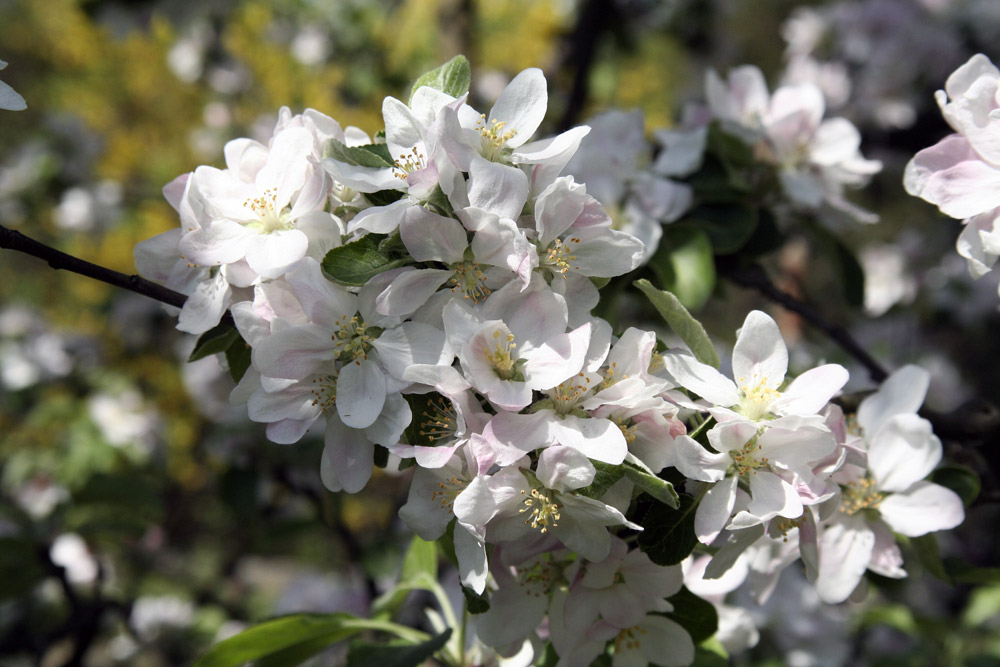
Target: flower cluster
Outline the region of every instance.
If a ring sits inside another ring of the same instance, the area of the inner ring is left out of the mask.
[[[866,569],[902,574],[889,527],[909,536],[956,525],[963,515],[956,495],[922,480],[938,462],[940,445],[914,411],[922,399],[909,370],[864,404],[854,428],[829,401],[848,380],[844,367],[823,365],[787,382],[788,353],[774,320],[758,310],[748,315],[732,353],[735,382],[687,351],[663,349],[652,332],[629,328],[619,333],[593,313],[601,281],[633,271],[649,255],[643,241],[619,229],[589,188],[564,172],[590,128],[578,127],[551,138],[533,139],[546,111],[546,80],[537,68],[517,74],[486,114],[467,102],[468,64],[457,60],[434,72],[406,103],[390,97],[382,104],[385,128],[376,141],[313,110],[294,117],[284,109],[268,144],[239,139],[226,144],[226,170],[201,167],[164,188],[181,219],[181,228],[147,241],[136,252],[141,270],[189,294],[178,328],[211,336],[228,307],[240,336],[226,349],[233,367],[247,344],[250,364],[232,395],[275,443],[295,443],[308,432],[322,432],[325,444],[320,473],[329,490],[357,492],[372,476],[377,446],[416,468],[401,517],[420,537],[432,541],[449,534],[463,586],[491,601],[474,625],[479,638],[505,656],[536,649],[547,638],[566,665],[586,665],[610,649],[617,664],[685,665],[694,661],[694,642],[669,601],[682,590],[686,552],[666,554],[655,539],[657,508],[689,508],[676,514],[713,556],[703,576],[717,578],[738,562],[767,581],[801,554],[825,599],[845,599]],[[709,91],[718,116],[735,121],[761,106],[750,126],[771,147],[792,198],[818,190],[825,201],[873,168],[858,156],[855,135],[836,150],[824,140],[845,137],[845,125],[818,125],[822,110],[787,110],[786,94],[737,106],[736,77],[727,91],[714,79]],[[915,527],[906,509],[920,505],[937,511],[937,520]],[[596,175],[612,199],[623,196],[619,184]],[[855,568],[843,573],[834,565],[847,553]],[[665,476],[684,479],[681,498]]]
[[[936,98],[944,117],[955,132],[934,145],[917,153],[907,166],[904,178],[905,191],[938,206],[941,211],[950,217],[962,219],[965,226],[957,241],[957,251],[966,259],[969,272],[976,278],[981,278],[991,271],[1000,254],[1000,197],[997,185],[1000,180],[1000,71],[985,55],[977,54],[950,75],[943,91],[938,91]]]

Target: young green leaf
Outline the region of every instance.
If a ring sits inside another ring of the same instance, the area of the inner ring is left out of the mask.
[[[718,615],[714,606],[709,602],[690,592],[686,587],[682,587],[680,591],[668,599],[674,608],[671,612],[666,613],[665,616],[673,620],[684,628],[689,634],[697,645],[715,634],[718,628]]]
[[[225,355],[228,365],[230,374],[234,382],[238,384],[251,365],[251,348],[237,331],[236,336],[225,350]]]
[[[331,249],[323,259],[322,270],[327,277],[334,282],[348,286],[363,286],[368,280],[382,272],[405,265],[408,259],[396,257],[379,247],[381,236],[369,234],[353,242]]]
[[[225,352],[240,335],[233,325],[227,322],[221,322],[200,336],[193,350],[189,356],[188,363],[219,353]]]
[[[675,509],[679,507],[679,496],[671,483],[650,473],[625,464],[624,469],[625,476],[638,487],[657,500]]]
[[[689,309],[697,310],[703,306],[713,291],[716,279],[716,273],[712,245],[706,233],[691,226],[683,224],[666,225],[657,251],[649,263],[663,288],[675,294],[683,305]]]
[[[724,255],[736,253],[752,238],[758,224],[759,210],[754,207],[740,203],[702,204],[685,215],[684,222],[705,232],[710,240],[715,254]]]
[[[356,642],[351,645],[347,660],[347,667],[367,667],[375,664],[381,667],[419,667],[445,646],[453,631],[449,628],[440,634],[418,644],[394,642],[390,644],[377,644],[366,642]]]
[[[464,55],[458,55],[442,65],[418,77],[411,90],[410,101],[412,101],[413,95],[421,86],[428,86],[457,98],[468,92],[471,81],[471,70],[469,62]]]
[[[363,146],[349,146],[335,139],[330,139],[325,146],[324,156],[349,165],[373,168],[385,168],[392,167],[394,163],[389,152],[387,144],[371,144]]]
[[[698,360],[716,368],[720,367],[718,356],[703,326],[687,310],[676,296],[669,292],[657,289],[647,280],[641,279],[633,284],[643,292],[671,328],[689,347]]]
[[[692,497],[685,495],[679,495],[679,508],[673,509],[661,503],[653,504],[639,522],[645,530],[638,537],[639,548],[655,563],[663,566],[674,565],[684,560],[693,550],[698,542],[694,527],[694,522],[696,503]]]

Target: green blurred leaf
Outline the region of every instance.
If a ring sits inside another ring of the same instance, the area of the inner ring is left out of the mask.
[[[440,634],[418,644],[393,642],[384,644],[377,644],[366,642],[355,642],[351,645],[347,660],[347,667],[367,667],[371,666],[386,667],[418,667],[445,646],[453,631],[449,628]]]
[[[471,69],[467,58],[463,55],[458,55],[442,65],[418,77],[411,90],[410,102],[417,89],[423,86],[428,86],[457,98],[468,92],[471,81]]]
[[[188,363],[219,353],[226,352],[236,339],[240,339],[240,335],[233,325],[227,322],[222,322],[200,336],[193,350],[189,356]]]
[[[920,562],[929,573],[936,578],[947,583],[951,584],[951,579],[943,563],[935,535],[931,532],[922,536],[909,538],[909,542]]]
[[[809,228],[828,255],[839,273],[841,288],[844,297],[849,304],[857,308],[863,307],[864,303],[865,277],[864,272],[853,251],[837,236],[824,226],[820,224],[810,224]]]
[[[758,257],[772,252],[783,246],[785,242],[785,236],[779,228],[774,215],[768,208],[759,209],[757,226],[753,234],[740,250],[740,256],[745,257]]]
[[[490,599],[486,593],[477,593],[473,590],[463,585],[461,587],[463,595],[465,599],[466,609],[470,614],[476,615],[484,613],[490,609]]]
[[[364,197],[374,206],[386,206],[395,202],[402,198],[403,194],[402,191],[396,190],[383,190],[372,193],[364,193]]]
[[[716,273],[712,245],[706,233],[684,224],[665,225],[657,251],[648,264],[656,274],[660,284],[664,289],[673,293],[686,308],[696,310],[702,307],[712,293],[716,279]]]
[[[410,641],[423,641],[426,635],[402,626],[375,619],[361,619],[346,613],[327,614],[297,614],[275,618],[256,625],[241,633],[212,646],[194,663],[194,667],[235,667],[251,661],[265,659],[263,664],[293,666],[323,650],[326,646],[351,637],[365,630],[379,630],[394,633]],[[285,658],[298,661],[280,662]]]
[[[693,497],[681,494],[679,498],[679,506],[676,510],[661,503],[653,504],[639,522],[645,530],[638,536],[638,544],[641,550],[648,555],[653,562],[663,566],[678,564],[691,553],[698,542],[694,529],[695,503]]]
[[[742,203],[721,203],[702,204],[685,215],[684,222],[706,233],[711,241],[715,254],[724,255],[737,252],[752,238],[758,223],[759,209]]]
[[[625,476],[638,487],[657,500],[675,509],[679,507],[679,497],[673,485],[669,482],[660,478],[647,469],[643,470],[632,465],[624,464],[624,470]]]
[[[405,582],[424,581],[437,581],[438,565],[438,556],[435,542],[428,542],[415,535],[410,544],[404,557],[401,572],[401,581]]]
[[[383,237],[373,234],[369,234],[355,241],[330,250],[323,259],[322,268],[325,275],[334,282],[348,286],[363,286],[368,280],[382,272],[405,265],[408,259],[396,257],[379,248],[379,242]]]
[[[979,627],[996,617],[1000,617],[1000,585],[982,587],[972,591],[967,605],[962,614],[962,623],[967,627],[974,628]]]
[[[690,314],[677,297],[669,292],[657,289],[645,279],[636,281],[634,285],[643,292],[671,328],[690,348],[696,359],[718,369],[719,363],[718,356],[703,326]]]
[[[915,636],[918,632],[918,625],[912,611],[903,604],[883,604],[866,609],[861,615],[859,621],[860,628],[868,628],[883,625],[893,628],[909,636]]]
[[[45,555],[39,552],[39,546],[30,539],[15,537],[0,537],[0,600],[17,599],[30,592],[35,585],[46,577],[46,573],[42,559]]]
[[[225,355],[229,369],[230,375],[234,382],[238,384],[251,365],[251,358],[252,352],[250,347],[238,332],[236,337],[225,351]]]
[[[949,464],[933,471],[930,476],[930,481],[952,490],[962,499],[965,506],[969,507],[978,496],[981,490],[981,482],[979,477],[971,468],[955,464]]]
[[[951,579],[956,582],[972,584],[995,584],[1000,583],[1000,567],[978,567],[970,564],[958,558],[950,557],[944,560],[944,566]]]
[[[324,156],[349,165],[380,169],[393,167],[394,163],[389,152],[387,144],[372,144],[361,146],[349,146],[335,139],[329,139],[325,147]]]
[[[718,615],[714,605],[690,592],[685,586],[678,593],[670,597],[669,601],[674,607],[673,611],[665,613],[664,615],[682,626],[691,636],[695,644],[699,644],[715,635],[718,629]]]

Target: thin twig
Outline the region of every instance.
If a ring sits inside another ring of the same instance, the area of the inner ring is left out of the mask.
[[[830,323],[814,308],[778,288],[771,282],[763,268],[755,264],[743,267],[720,264],[718,268],[721,274],[736,284],[755,290],[770,300],[799,315],[810,324],[821,331],[865,367],[874,382],[881,383],[889,376],[887,370],[858,343],[843,327]]]
[[[0,226],[0,248],[18,251],[45,261],[54,269],[70,271],[117,287],[122,288],[171,306],[182,308],[188,296],[135,275],[128,275],[80,259],[31,238],[17,231]],[[227,311],[221,320],[233,324],[232,315]]]

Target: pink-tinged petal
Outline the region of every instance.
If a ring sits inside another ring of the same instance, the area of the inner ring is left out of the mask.
[[[138,243],[134,250],[134,262],[139,273],[147,279],[159,282],[165,282],[170,276],[179,260],[179,250],[178,245],[183,231],[179,228],[175,228]]]
[[[520,215],[528,196],[528,179],[524,172],[518,168],[488,161],[477,155],[472,159],[469,169],[469,186],[468,193],[470,206],[485,210],[502,218],[517,219]]]
[[[402,395],[397,393],[388,394],[382,411],[373,424],[364,429],[365,437],[372,442],[388,447],[399,443],[405,429],[410,423],[412,415],[409,405]]]
[[[560,491],[574,490],[591,485],[597,470],[584,453],[571,447],[559,446],[552,446],[543,450],[539,457],[536,472],[537,477],[548,488]]]
[[[818,577],[815,583],[818,596],[825,602],[835,604],[847,599],[860,582],[871,559],[875,543],[875,536],[862,517],[838,515],[837,519],[825,525],[819,537],[819,558]]]
[[[667,465],[671,465],[676,468],[687,477],[700,481],[711,482],[717,482],[723,479],[731,461],[730,457],[724,453],[717,454],[710,452],[697,442],[688,436],[682,435],[674,439],[672,447],[674,453]]]
[[[386,398],[386,384],[384,375],[375,362],[368,360],[362,360],[347,364],[341,369],[337,379],[337,397],[336,401],[337,413],[346,426],[359,429],[367,427],[374,423],[382,411]]]
[[[500,648],[522,641],[533,633],[544,621],[545,613],[549,605],[549,596],[536,594],[533,590],[514,581],[508,581],[490,596],[490,607],[487,612],[477,617],[476,629],[478,638],[489,646]]]
[[[276,378],[301,379],[308,375],[324,362],[333,360],[336,352],[331,340],[329,329],[312,324],[308,324],[277,331],[267,338],[260,341],[253,351],[253,364],[265,375]]]
[[[857,412],[857,424],[868,434],[875,434],[885,421],[894,416],[901,414],[916,414],[923,402],[929,385],[930,374],[926,370],[914,365],[907,365],[893,372],[883,383],[877,392],[862,401]]]
[[[516,133],[506,144],[510,147],[515,148],[525,143],[534,133],[544,118],[547,105],[547,86],[542,70],[535,68],[528,68],[519,73],[504,89],[494,104],[486,122],[489,128],[495,120],[505,124],[500,132],[512,131]]]
[[[968,219],[956,243],[956,250],[961,257],[965,258],[970,275],[975,279],[981,278],[991,271],[998,258],[1000,248],[993,250],[988,249],[984,242],[990,237],[983,233],[989,230],[993,230],[996,223],[997,209]]]
[[[325,278],[318,262],[310,258],[305,260],[294,270],[285,275],[285,280],[291,288],[302,309],[311,321],[326,327],[332,330],[342,325],[342,318],[351,318],[357,311],[357,297],[342,287]]]
[[[406,196],[401,199],[386,206],[368,208],[357,214],[348,224],[348,233],[354,233],[360,230],[378,234],[391,234],[398,228],[408,210],[417,206],[415,202]]]
[[[638,648],[643,660],[640,665],[651,663],[668,667],[680,667],[693,664],[695,657],[695,649],[693,641],[690,635],[681,625],[666,617],[651,614],[646,616],[638,627],[645,632],[638,634],[641,638]],[[614,661],[614,667],[619,667],[618,661]]]
[[[991,122],[991,113],[997,108],[1000,73],[984,54],[976,54],[949,76],[944,89],[952,101],[943,105],[942,93],[938,91],[938,101],[942,108],[942,113],[949,124],[959,132],[967,136],[980,154],[986,159],[996,164],[1000,164],[1000,135],[996,130],[996,125]]]
[[[432,326],[418,322],[407,322],[399,326],[385,331],[372,344],[379,354],[379,360],[392,377],[401,379],[408,367],[415,365],[433,365],[450,366],[455,355],[445,338],[444,332]]]
[[[763,470],[756,470],[750,477],[750,492],[752,499],[746,510],[761,521],[766,521],[776,516],[780,516],[788,518],[796,518],[802,515],[803,509],[802,503],[792,486],[773,473]]]
[[[347,427],[332,415],[327,417],[327,426],[325,434],[325,443],[320,470],[322,481],[328,489],[335,492],[344,491],[348,493],[357,493],[365,487],[371,476],[374,466],[374,445],[355,430]]]
[[[246,259],[249,266],[264,279],[271,279],[279,277],[289,268],[304,257],[308,248],[308,239],[305,234],[296,229],[273,232],[269,234],[256,234],[248,238],[246,248]]]
[[[770,389],[777,389],[782,383],[787,372],[788,358],[787,349],[777,325],[771,317],[761,311],[751,311],[745,320],[733,350],[733,372],[738,385],[755,389],[760,382]]]
[[[726,478],[708,490],[697,507],[695,519],[695,533],[702,543],[709,544],[715,539],[725,526],[729,519],[735,503],[738,478],[734,476]]]
[[[322,408],[315,403],[316,396],[310,391],[311,387],[299,382],[300,385],[291,387],[285,390],[272,393],[262,390],[255,391],[249,398],[247,402],[249,416],[252,421],[264,423],[288,419],[299,421],[315,421],[322,413]]]
[[[827,364],[807,371],[799,376],[782,392],[781,396],[772,406],[772,410],[778,415],[812,415],[818,413],[849,379],[849,374],[845,368],[837,364]]]
[[[198,282],[195,289],[188,297],[180,311],[177,328],[188,333],[197,334],[204,333],[219,323],[223,313],[231,301],[231,289],[225,278],[224,273],[220,271],[214,275]]]
[[[259,234],[232,220],[219,219],[214,221],[209,225],[183,234],[178,245],[182,257],[195,264],[205,266],[213,266],[235,262],[245,257],[248,241]]]
[[[441,537],[454,517],[449,506],[441,501],[437,495],[442,483],[442,473],[449,475],[449,470],[432,472],[418,466],[411,481],[407,502],[399,509],[399,516],[413,532],[425,540],[432,541]]]
[[[904,491],[928,475],[940,461],[942,454],[941,441],[933,434],[930,422],[914,414],[900,414],[884,422],[880,429],[872,435],[865,435],[869,444],[868,467],[879,491],[894,492]]]
[[[666,370],[677,383],[713,404],[724,407],[735,405],[740,399],[740,394],[735,384],[712,367],[697,361],[691,354],[671,352],[662,355],[663,363]]]
[[[582,368],[589,347],[591,326],[588,322],[570,332],[553,337],[540,346],[525,351],[521,357],[526,360],[524,370],[527,386],[534,390],[545,390],[556,386],[580,372]]]
[[[645,246],[638,238],[625,232],[603,228],[588,228],[572,232],[573,236],[568,240],[567,244],[573,256],[573,270],[586,276],[597,277],[616,277],[637,268],[645,255]]]
[[[471,526],[484,526],[497,515],[498,505],[491,483],[497,481],[483,476],[476,476],[468,484],[455,498],[453,502],[453,512],[460,521]],[[523,476],[519,481],[523,481]]]
[[[706,75],[706,96],[709,106],[715,115],[730,121],[755,120],[759,118],[766,112],[769,100],[769,95],[765,79],[760,69],[751,65],[745,65],[729,70],[728,81],[724,82],[714,70],[709,70]]]
[[[458,562],[460,579],[462,584],[480,594],[485,590],[488,573],[487,557],[484,540],[474,535],[469,530],[457,525],[454,534],[454,541],[455,551]]]
[[[234,221],[249,221],[257,217],[247,203],[261,194],[253,183],[241,181],[235,173],[201,165],[192,174],[188,188],[188,202],[198,220],[203,224],[212,220],[227,219]]]
[[[417,261],[439,261],[448,264],[463,261],[465,250],[468,246],[467,231],[457,220],[440,216],[420,206],[408,208],[399,226],[401,239],[412,257]]]
[[[1000,206],[1000,169],[982,160],[966,137],[958,135],[949,135],[933,146],[919,151],[907,165],[904,174],[904,186],[907,192],[936,205],[947,215],[959,219],[974,216]]]
[[[275,422],[269,423],[265,430],[266,436],[268,440],[277,444],[292,444],[298,442],[305,434],[315,422],[315,420],[296,421],[296,420],[285,419]]]
[[[724,454],[742,449],[757,433],[757,426],[752,422],[747,421],[741,418],[737,418],[729,421],[723,422],[710,429],[707,435],[710,443],[716,450]]]
[[[453,273],[449,271],[436,269],[417,269],[402,273],[396,277],[388,287],[377,296],[375,303],[376,310],[381,314],[388,316],[403,316],[410,315],[426,303],[448,280]]]
[[[868,569],[880,575],[892,578],[905,578],[907,574],[903,567],[903,558],[892,531],[883,521],[878,521],[873,524],[869,524],[875,535],[875,543],[871,559],[868,565]]]
[[[560,444],[576,449],[592,459],[615,465],[622,463],[628,452],[627,442],[620,428],[608,419],[586,418],[568,415],[552,421],[549,427],[553,439]]]
[[[767,458],[771,464],[797,472],[806,470],[809,464],[822,459],[836,450],[836,441],[831,433],[821,429],[805,427],[796,429],[772,426],[763,432],[758,441],[760,448],[759,455]]]
[[[515,447],[525,452],[530,452],[548,445],[552,442],[549,429],[554,413],[546,410],[528,414],[519,414],[502,412],[496,415],[485,428],[483,434],[487,439],[492,438],[504,445]]]
[[[557,179],[538,196],[535,205],[535,223],[538,234],[538,242],[541,247],[546,247],[573,225],[582,212],[588,198],[585,185],[575,183],[572,177],[563,177]]]
[[[928,482],[922,481],[914,484],[907,490],[887,496],[880,504],[878,508],[883,519],[895,532],[911,537],[916,537],[932,532],[954,528],[964,520],[964,506],[959,496],[948,488]]]

